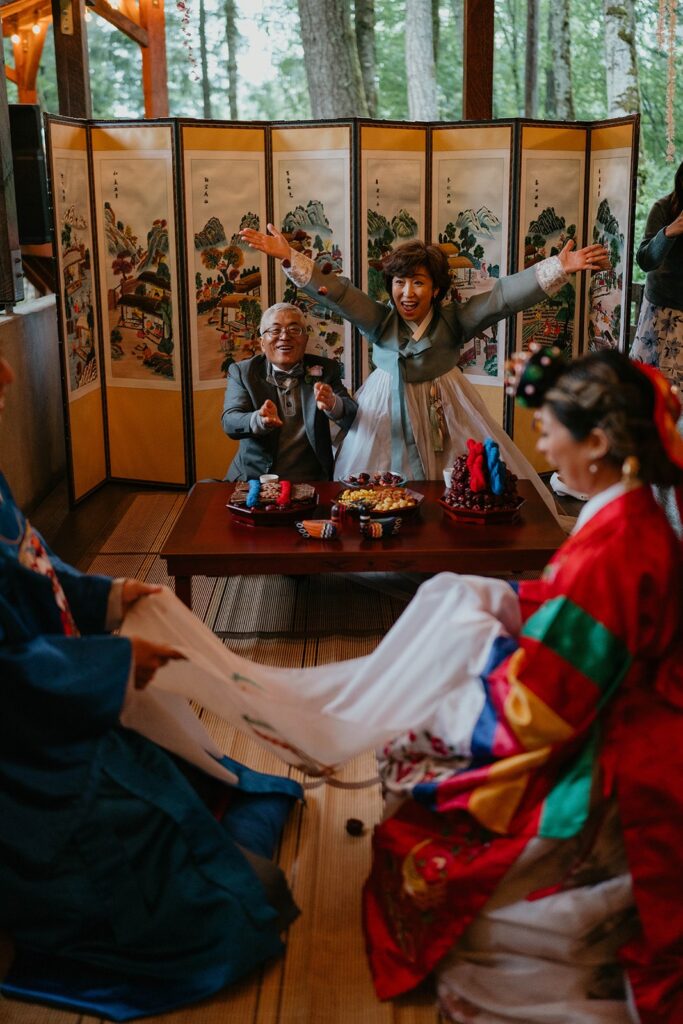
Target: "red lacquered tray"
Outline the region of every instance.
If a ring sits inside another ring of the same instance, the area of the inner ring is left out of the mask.
[[[444,499],[439,499],[439,503],[448,517],[457,522],[481,525],[515,522],[519,517],[521,507],[524,503],[524,499],[519,497],[517,506],[513,509],[488,509],[480,510],[456,508],[446,503]]]
[[[302,503],[293,504],[286,508],[268,511],[262,508],[247,508],[243,505],[239,505],[228,502],[226,507],[235,520],[247,526],[286,526],[291,525],[315,511],[319,502],[319,498],[316,491],[313,500]]]

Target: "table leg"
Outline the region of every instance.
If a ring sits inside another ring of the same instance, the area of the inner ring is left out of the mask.
[[[175,591],[176,595],[188,608],[192,608],[192,576],[175,576],[174,581]]]

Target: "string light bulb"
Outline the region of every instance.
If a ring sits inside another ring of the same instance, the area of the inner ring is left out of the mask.
[[[20,36],[17,32],[13,32],[11,36],[11,40],[14,45],[18,44],[21,40]]]
[[[40,23],[36,22],[32,25],[31,31],[32,31],[34,35],[36,35],[40,34],[41,29],[39,24]]]

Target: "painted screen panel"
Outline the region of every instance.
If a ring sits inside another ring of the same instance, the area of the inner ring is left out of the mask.
[[[453,285],[445,301],[465,302],[474,295],[491,290],[497,279],[507,274],[510,220],[510,170],[512,131],[511,127],[434,129],[432,152],[432,239],[438,243],[447,255]],[[460,365],[475,383],[502,386],[505,357],[506,326],[503,320],[474,338],[464,347]]]
[[[243,243],[238,233],[243,226],[266,230],[265,128],[236,128],[226,125],[204,126],[186,125],[181,128],[185,206],[185,240],[193,399],[196,478],[223,477],[236,445],[223,434],[220,422],[228,366],[260,352],[259,326],[262,309],[268,305],[268,261],[264,255]]]
[[[385,301],[388,297],[381,268],[381,257],[399,244],[416,239],[424,240],[426,232],[426,130],[422,128],[408,128],[388,125],[380,127],[364,125],[361,129],[361,201],[359,214],[361,225],[361,287],[374,299]]]
[[[518,267],[523,269],[559,252],[569,239],[574,239],[577,248],[583,247],[584,193],[586,130],[526,127],[523,131],[520,198]],[[518,345],[526,350],[531,342],[552,343],[575,352],[578,346],[579,332],[576,325],[578,293],[573,279],[554,296],[518,316]]]
[[[173,142],[171,126],[150,125],[138,126],[99,126],[92,129],[95,204],[101,293],[100,314],[102,323],[111,469],[113,477],[180,484],[186,482],[183,424],[181,334],[179,327],[180,291],[177,272]]]
[[[73,499],[78,500],[106,479],[106,455],[104,437],[104,418],[94,266],[90,179],[87,154],[87,131],[84,127],[57,122],[47,122],[50,141],[50,165],[55,226],[55,248],[59,286],[59,323],[63,360],[66,413],[69,423],[69,458]]]
[[[332,272],[352,277],[351,206],[351,130],[349,126],[330,125],[325,127],[296,127],[271,129],[274,220],[293,246],[320,264],[332,264]],[[308,352],[339,360],[346,387],[352,386],[352,336],[349,324],[300,291],[280,271],[275,282],[276,301],[292,302],[302,308],[307,315],[310,331]]]
[[[631,263],[632,239],[632,188],[634,153],[634,127],[632,123],[595,129],[591,133],[590,181],[589,186],[588,241],[601,242],[610,251],[611,269],[593,274],[585,283],[587,295],[585,318],[585,345],[588,350],[595,351],[608,347],[625,351],[628,327],[627,302]]]

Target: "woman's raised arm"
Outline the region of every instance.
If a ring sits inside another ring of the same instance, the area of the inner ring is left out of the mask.
[[[290,246],[283,233],[278,230],[273,224],[269,223],[267,227],[268,234],[248,228],[244,228],[239,233],[243,240],[252,247],[276,259],[285,260],[289,257]]]

